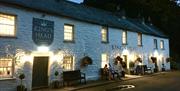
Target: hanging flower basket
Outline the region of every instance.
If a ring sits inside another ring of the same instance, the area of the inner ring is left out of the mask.
[[[152,62],[155,63],[157,59],[156,57],[151,57]]]
[[[92,63],[92,59],[90,57],[86,56],[82,58],[81,61],[81,67],[85,67],[85,66],[93,64]]]
[[[117,55],[116,60],[120,61],[124,60],[119,56],[118,57]]]
[[[139,56],[136,60],[141,63],[142,63],[142,60]]]
[[[123,60],[120,56],[119,56],[118,55],[115,59],[114,63],[117,64],[118,62],[119,60],[122,65],[123,63],[122,59]]]

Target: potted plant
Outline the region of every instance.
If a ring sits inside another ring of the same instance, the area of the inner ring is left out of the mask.
[[[24,85],[23,84],[23,80],[25,77],[26,76],[22,73],[18,76],[21,81],[20,85],[17,86],[17,91],[26,91],[26,89]]]
[[[53,85],[54,88],[59,88],[59,83],[58,78],[59,72],[57,71],[56,70],[54,74],[56,79],[54,80]]]

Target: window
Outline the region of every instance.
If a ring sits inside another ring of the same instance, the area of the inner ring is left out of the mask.
[[[64,70],[73,70],[73,57],[71,56],[64,56],[63,65]]]
[[[123,31],[122,36],[122,44],[127,44],[127,31]]]
[[[12,77],[13,69],[13,63],[12,59],[0,59],[0,78],[7,78]]]
[[[101,32],[102,43],[103,42],[108,42],[108,28],[106,27],[102,27]]]
[[[164,41],[162,39],[160,42],[160,48],[163,49],[164,49]]]
[[[14,37],[15,35],[15,16],[5,14],[1,14],[0,12],[0,36],[10,37]]]
[[[74,32],[74,26],[72,25],[65,24],[64,27],[64,40],[67,41],[73,41],[74,39],[74,34],[73,36]]]
[[[138,46],[142,46],[142,34],[140,33],[138,33]]]
[[[104,54],[101,54],[101,67],[104,68],[105,64],[106,64],[110,63],[108,61],[108,55],[106,53],[102,53]]]
[[[157,39],[154,39],[154,49],[157,49],[158,48],[157,43]]]

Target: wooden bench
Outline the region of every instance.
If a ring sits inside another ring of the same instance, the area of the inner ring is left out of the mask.
[[[80,72],[80,70],[76,70],[72,71],[64,71],[63,74],[63,87],[67,81],[67,85],[69,85],[70,82],[78,80],[81,82],[79,83],[82,83],[82,79],[83,79],[85,84],[86,84],[86,78],[85,73]]]

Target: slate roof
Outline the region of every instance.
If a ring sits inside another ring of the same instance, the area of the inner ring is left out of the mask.
[[[92,23],[110,27],[122,29],[130,31],[153,35],[155,36],[162,37],[166,38],[167,36],[162,33],[158,32],[158,31],[156,28],[152,27],[144,27],[143,25],[139,25],[138,22],[132,21],[115,16],[113,13],[98,9],[86,6],[81,4],[77,4],[69,1],[61,0],[0,0],[0,3],[4,3],[8,4],[17,5],[24,8],[27,8],[38,11],[58,15],[65,17],[72,18],[78,20]]]

